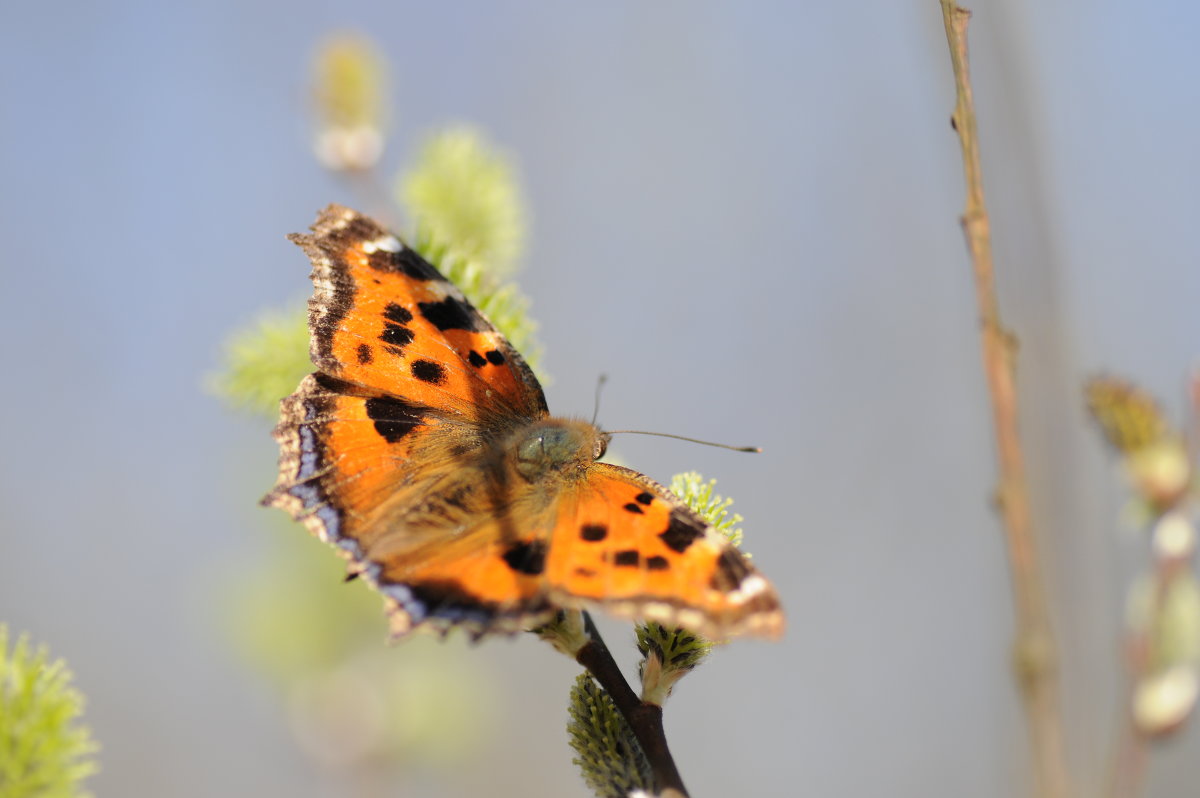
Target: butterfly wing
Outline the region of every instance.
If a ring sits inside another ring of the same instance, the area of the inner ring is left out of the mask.
[[[500,628],[544,611],[539,585],[525,573],[496,564],[504,559],[491,551],[520,542],[511,528],[497,529],[513,491],[496,480],[495,442],[512,429],[546,415],[545,398],[532,372],[499,332],[435,269],[368,217],[332,205],[321,213],[310,235],[293,236],[312,259],[315,291],[309,305],[313,361],[318,367],[282,405],[281,420],[274,434],[281,447],[279,478],[263,504],[281,507],[321,538],[338,546],[354,571],[374,583],[386,597],[397,634],[424,624],[443,629],[458,623],[479,625],[490,616]]]
[[[309,303],[313,363],[325,374],[384,394],[399,395],[414,402],[476,420],[485,412],[534,419],[548,413],[543,392],[524,360],[482,314],[428,262],[370,218],[342,206],[331,205],[321,212],[311,235],[296,234],[289,237],[303,248],[312,261],[315,292]]]
[[[683,626],[715,639],[746,633],[778,638],[784,627],[778,596],[770,584],[731,543],[666,488],[636,471],[599,462],[588,469],[586,477],[563,494],[558,505],[545,566],[545,576],[552,600],[563,605],[593,602],[618,615]]]

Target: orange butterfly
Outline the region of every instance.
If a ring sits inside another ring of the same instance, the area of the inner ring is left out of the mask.
[[[547,621],[559,609],[595,604],[622,616],[684,626],[712,638],[745,633],[778,637],[784,619],[773,587],[727,540],[661,485],[632,470],[600,462],[610,437],[587,421],[550,417],[542,389],[519,353],[433,266],[370,218],[332,204],[320,214],[311,234],[290,236],[312,259],[315,291],[309,305],[312,359],[317,367],[282,404],[281,421],[274,434],[281,447],[279,478],[262,503],[282,508],[334,546],[384,595],[395,636],[423,627],[443,631],[460,624],[477,635],[495,631],[512,632]]]

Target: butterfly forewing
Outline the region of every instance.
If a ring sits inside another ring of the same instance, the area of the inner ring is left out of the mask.
[[[395,394],[427,406],[475,419],[484,411],[532,419],[546,414],[545,398],[529,367],[492,324],[467,301],[460,291],[414,251],[374,221],[342,206],[332,205],[322,211],[310,235],[291,236],[312,259],[315,291],[310,303],[313,361],[326,374],[382,393]]]

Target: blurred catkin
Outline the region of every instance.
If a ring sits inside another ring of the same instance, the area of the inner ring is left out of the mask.
[[[369,39],[358,34],[342,33],[331,37],[322,44],[313,63],[313,86],[316,130],[315,151],[318,161],[333,171],[366,171],[376,166],[383,152],[387,102],[386,64]]]
[[[82,694],[72,686],[72,676],[63,660],[51,661],[44,647],[33,648],[26,637],[21,636],[10,651],[7,626],[0,624],[0,798],[85,798],[82,780],[97,770],[93,755],[97,749],[88,728],[80,722],[84,702]]]

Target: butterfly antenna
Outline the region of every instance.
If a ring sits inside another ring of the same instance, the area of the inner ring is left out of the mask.
[[[594,427],[598,416],[601,391],[607,381],[607,374],[601,373],[598,378],[595,390],[594,399],[594,411],[591,423]]]
[[[608,435],[623,434],[639,434],[670,438],[741,452],[762,453],[761,447],[753,446],[736,446],[709,441],[702,440],[684,436],[665,433],[634,430],[616,430],[614,431],[606,431]]]

